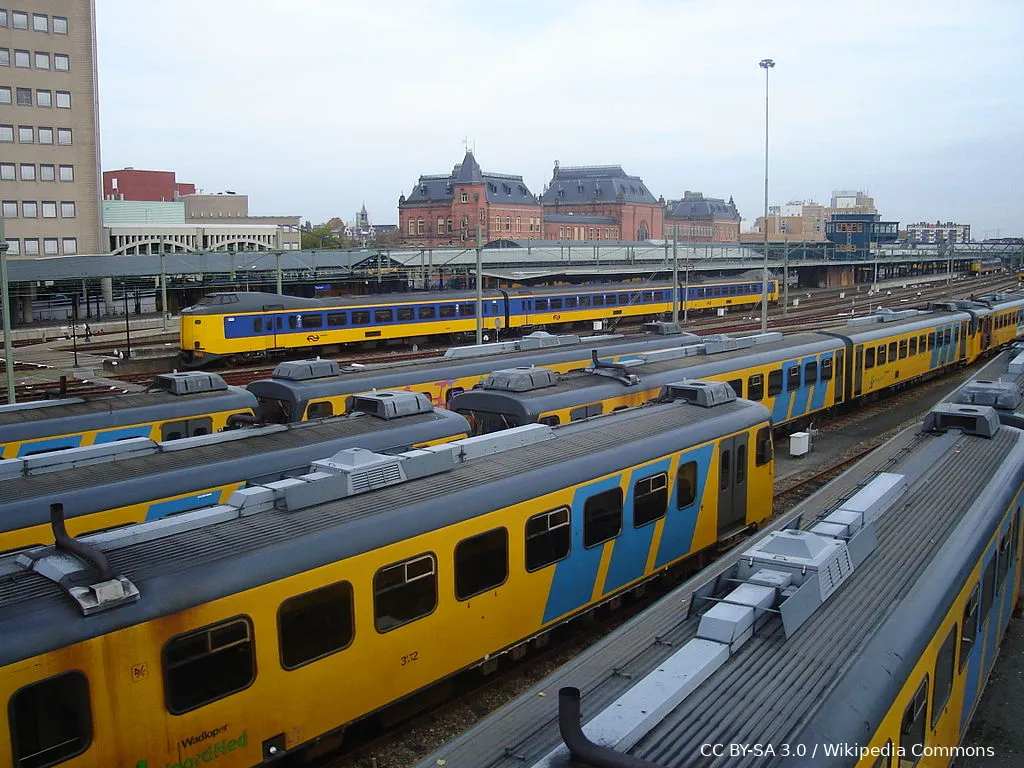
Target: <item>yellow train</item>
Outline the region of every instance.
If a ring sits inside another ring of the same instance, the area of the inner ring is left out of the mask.
[[[467,440],[390,457],[352,449],[316,466],[316,474],[238,491],[227,504],[75,540],[60,536],[62,510],[53,509],[58,546],[0,560],[0,698],[9,724],[0,731],[0,764],[24,768],[46,766],[248,766],[292,752],[457,672],[509,653],[517,657],[551,628],[643,583],[649,577],[770,516],[774,466],[767,410],[711,385],[692,384],[677,391],[680,399],[556,430],[535,425],[503,435]]]
[[[648,352],[610,364],[596,359],[590,371],[561,377],[543,368],[516,368],[496,372],[477,388],[454,395],[448,406],[468,417],[476,435],[529,423],[561,424],[640,404],[656,396],[667,383],[690,378],[727,382],[739,396],[763,403],[771,410],[773,426],[806,424],[818,413],[892,388],[905,386],[943,369],[971,362],[1008,344],[1024,332],[1024,296],[999,296],[932,311],[881,312],[834,330],[787,335],[771,334],[737,339],[710,337],[697,344],[674,350]]]
[[[0,458],[6,459],[142,437],[159,442],[219,432],[232,425],[251,422],[257,402],[255,397],[245,389],[228,386],[219,375],[199,372],[185,372],[158,375],[150,392],[84,400],[75,398],[0,406]]]
[[[211,294],[203,302],[183,310],[180,317],[181,356],[185,365],[198,366],[228,357],[236,361],[301,350],[327,355],[343,344],[432,337],[463,338],[474,335],[477,325],[475,293],[450,291],[433,293],[315,299],[254,292],[228,292]],[[630,284],[629,283],[486,291],[482,305],[483,325],[489,335],[501,330],[561,327],[627,317],[652,317],[672,312],[672,286],[668,283]],[[753,306],[761,301],[764,288],[760,279],[731,278],[705,282],[679,289],[680,300],[691,310]],[[778,302],[779,283],[771,278],[768,285],[768,302]]]
[[[352,446],[385,453],[443,443],[468,436],[468,425],[463,417],[432,407],[425,395],[405,392],[380,392],[357,397],[352,416],[294,424],[251,428],[160,444],[140,439],[0,462],[0,552],[53,543],[47,505],[56,498],[63,502],[69,534],[81,535],[140,521],[160,519],[225,501],[249,480],[267,482],[307,471],[311,462]]]
[[[982,765],[1006,744],[962,744],[1021,590],[1021,506],[1024,501],[1024,430],[1003,424],[991,406],[944,404],[931,411],[920,431],[908,430],[841,478],[826,492],[827,510],[808,505],[803,514],[783,521],[643,613],[600,644],[420,763],[417,768],[498,764],[502,755],[513,754],[524,768],[586,766],[749,766],[893,768],[947,768],[952,764]]]

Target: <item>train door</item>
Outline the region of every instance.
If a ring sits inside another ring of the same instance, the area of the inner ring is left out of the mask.
[[[961,322],[959,326],[959,354],[958,359],[961,361],[965,361],[967,357],[968,327],[966,322]]]
[[[746,500],[747,486],[747,453],[748,435],[742,434],[719,441],[718,530],[720,536],[736,530],[745,526],[747,510]]]
[[[853,390],[853,397],[856,398],[860,396],[862,392],[863,370],[863,345],[857,345],[855,349],[855,356],[853,376],[854,385]]]
[[[282,317],[279,315],[266,315],[265,320],[267,327],[271,332],[271,344],[266,348],[275,349],[279,347],[277,336],[283,325]],[[283,304],[270,304],[262,306],[265,312],[276,312],[284,309]]]
[[[834,402],[837,404],[844,401],[845,396],[845,385],[846,381],[844,373],[845,349],[838,349],[835,354],[833,375],[834,381]]]

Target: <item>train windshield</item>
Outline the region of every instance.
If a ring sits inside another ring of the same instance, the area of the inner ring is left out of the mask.
[[[469,423],[472,435],[480,435],[493,433],[514,427],[521,426],[520,420],[515,416],[504,414],[473,410],[460,410],[456,411],[464,416]]]
[[[268,424],[274,423],[279,424],[286,424],[292,422],[289,404],[278,399],[262,397],[257,397],[258,405],[256,414],[257,418],[261,423]]]

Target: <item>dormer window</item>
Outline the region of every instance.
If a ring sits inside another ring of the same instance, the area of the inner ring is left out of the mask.
[[[584,187],[582,183],[579,183],[577,187],[578,192],[582,194],[584,191]]]
[[[560,198],[564,198],[564,191],[563,189],[559,189],[557,192],[557,196]]]
[[[460,202],[463,203],[468,203],[468,192],[464,191],[461,194],[460,198]]]

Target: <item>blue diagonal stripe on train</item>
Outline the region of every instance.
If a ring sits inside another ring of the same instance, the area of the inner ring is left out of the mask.
[[[714,446],[708,445],[681,454],[677,468],[695,460],[697,467],[697,488],[694,502],[683,509],[678,509],[678,482],[673,478],[669,502],[669,510],[666,516],[655,562],[655,568],[661,567],[689,553],[693,544],[693,538],[702,502]]]
[[[168,515],[175,514],[217,504],[220,495],[220,491],[209,491],[181,498],[173,499],[152,504],[147,511],[146,520],[158,519]]]
[[[152,427],[148,424],[119,429],[109,430],[97,433],[94,442],[96,444],[107,443],[135,437],[149,437]]]
[[[829,386],[834,382],[835,386],[841,386],[841,381],[835,377],[830,381],[822,381],[818,384],[814,386],[813,391],[810,410],[813,412],[818,412],[824,408]],[[820,381],[821,379],[821,369],[826,360],[832,361],[834,356],[831,352],[827,354],[823,354],[819,360],[818,375]]]
[[[83,435],[72,435],[69,436],[39,440],[24,443],[19,447],[18,456],[24,456],[28,454],[70,448],[77,448],[82,444]]]
[[[800,364],[794,361],[782,363],[782,383],[783,391],[774,396],[774,400],[771,419],[773,426],[788,421],[793,394],[787,391],[787,386],[789,371]]]
[[[601,492],[619,487],[621,474],[581,486],[575,490],[571,507],[572,542],[570,556],[556,565],[544,614],[544,624],[590,602],[600,565],[604,544],[598,545],[588,549],[584,547],[584,507],[587,499]]]
[[[656,523],[652,522],[640,528],[635,527],[635,492],[637,483],[642,480],[662,473],[666,475],[666,490],[667,492],[671,460],[667,458],[635,470],[631,473],[624,506],[625,511],[622,534],[616,539],[611,560],[602,590],[602,594],[611,592],[644,575],[645,568],[652,543]],[[670,501],[666,492],[666,502]]]
[[[941,334],[941,330],[937,330],[929,334],[929,337],[934,334],[935,338],[935,342],[931,351],[930,369],[934,370],[939,366],[941,347],[940,349]]]
[[[806,367],[808,363],[815,362],[816,358],[813,356],[804,358],[800,361],[801,373],[801,386],[794,394],[794,400],[790,417],[796,417],[807,413],[807,406],[812,388],[816,387],[815,383],[806,380]]]

